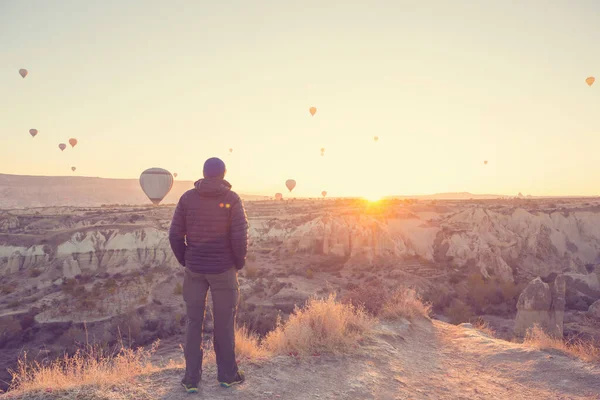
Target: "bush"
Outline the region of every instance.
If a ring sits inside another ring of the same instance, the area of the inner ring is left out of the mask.
[[[182,284],[178,282],[175,287],[173,291],[173,294],[176,295],[182,295],[183,293],[183,291]]]
[[[387,293],[385,288],[381,286],[363,285],[347,292],[341,299],[342,303],[351,305],[362,308],[373,316],[377,316],[381,311],[387,298]]]
[[[586,342],[581,340],[566,342],[561,338],[555,338],[550,336],[541,328],[537,324],[527,331],[523,344],[530,347],[544,350],[553,349],[587,362],[600,362],[600,347],[596,344],[592,342]]]
[[[14,287],[7,285],[0,285],[0,294],[3,295],[7,295],[13,293],[15,289],[14,288]]]
[[[385,319],[396,319],[403,318],[412,319],[416,317],[422,317],[429,318],[431,311],[431,306],[429,303],[425,303],[417,292],[411,288],[403,288],[395,291],[387,298],[380,312],[380,316]]]
[[[335,295],[331,295],[326,299],[319,299],[313,298],[308,301],[305,307],[301,309],[297,307],[284,325],[279,320],[276,328],[266,335],[264,342],[266,349],[276,354],[283,354],[296,353],[302,355],[325,352],[340,353],[346,352],[353,347],[361,336],[369,333],[374,321],[362,309],[336,301]]]
[[[454,299],[451,303],[449,307],[445,309],[444,313],[448,316],[452,324],[457,324],[465,322],[469,322],[474,315],[472,308],[459,299]]]
[[[312,279],[314,275],[313,270],[309,268],[309,269],[306,270],[306,278],[311,279]]]
[[[507,304],[512,311],[515,311],[516,305],[522,286],[516,286],[513,282],[496,279],[491,279],[485,280],[478,272],[469,276],[467,280],[467,293],[466,297],[468,302],[477,313],[491,312],[495,305]]]
[[[496,333],[490,326],[487,321],[486,323],[482,318],[478,317],[473,323],[473,327],[478,330],[486,334],[491,337],[495,337]]]
[[[42,273],[42,271],[36,268],[35,268],[31,270],[30,269],[29,275],[32,279],[33,278],[40,276]]]
[[[264,347],[260,344],[258,335],[255,333],[250,331],[245,325],[240,328],[237,328],[235,332],[235,349],[237,357],[241,358],[254,359],[263,358],[269,354]]]
[[[253,267],[246,267],[245,270],[245,277],[251,279],[257,278],[258,272],[257,268]]]
[[[92,385],[102,388],[108,388],[120,383],[130,382],[132,378],[140,374],[153,372],[158,369],[150,363],[150,357],[155,352],[159,342],[157,340],[149,351],[142,348],[134,350],[121,346],[117,350],[109,351],[97,345],[93,346],[86,345],[85,350],[77,350],[73,356],[66,355],[56,360],[48,365],[44,365],[37,362],[28,362],[26,352],[18,361],[16,370],[8,370],[12,377],[10,389],[19,392],[45,391],[49,388],[53,390],[62,390],[85,385]]]

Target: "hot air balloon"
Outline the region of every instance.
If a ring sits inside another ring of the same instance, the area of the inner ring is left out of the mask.
[[[229,148],[229,152],[232,153],[233,149],[231,148]]]
[[[595,81],[595,77],[591,76],[587,78],[585,79],[587,80],[585,80],[587,84],[591,87],[592,85]]]
[[[168,171],[161,168],[151,168],[146,170],[140,175],[139,181],[142,189],[154,205],[158,205],[169,192],[173,185],[173,175]]]
[[[310,107],[310,109],[309,110],[311,115],[314,116],[317,110],[316,107]]]
[[[377,137],[379,136],[374,136],[374,141],[377,142],[379,138]]]
[[[324,198],[327,194],[327,191],[322,191],[321,193]]]
[[[172,175],[176,178],[178,175],[179,174],[175,173]]]
[[[485,159],[484,164],[487,165],[488,163],[487,159],[486,161]]]
[[[64,151],[65,147],[66,149],[66,144],[62,143],[57,146],[59,147],[61,151]]]
[[[32,137],[35,137],[36,136],[38,132],[37,129],[30,129],[29,132]]]
[[[76,147],[74,146],[78,143],[77,139],[73,138],[72,138],[70,140],[69,138],[69,143],[72,147]]]
[[[75,166],[72,166],[71,169],[73,172],[77,169],[76,168]]]
[[[288,179],[285,184],[287,188],[288,188],[290,192],[294,189],[296,185],[296,181],[292,179]]]
[[[19,73],[22,77],[23,78],[25,78],[27,76],[28,72],[26,69],[21,69],[20,68]]]
[[[275,199],[278,200],[278,201],[283,199],[283,195],[280,193],[276,193],[275,195]]]

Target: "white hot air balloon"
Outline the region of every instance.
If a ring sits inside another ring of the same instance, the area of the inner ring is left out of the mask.
[[[158,205],[170,191],[173,185],[173,175],[167,170],[160,168],[151,168],[144,171],[140,176],[139,180],[141,188],[154,205]]]

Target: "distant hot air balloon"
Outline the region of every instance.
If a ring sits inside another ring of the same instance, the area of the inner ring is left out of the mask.
[[[285,184],[287,188],[288,188],[290,192],[294,189],[296,185],[296,181],[292,179],[288,179]]]
[[[321,193],[324,198],[327,194],[327,191],[322,191]]]
[[[76,147],[74,146],[78,143],[77,139],[73,138],[72,138],[70,140],[69,138],[69,143],[72,147]]]
[[[71,169],[73,172],[77,169],[76,168],[75,166],[72,166]]]
[[[21,69],[20,68],[19,73],[22,77],[23,78],[25,78],[27,76],[28,72],[26,69]]]
[[[32,137],[35,137],[38,133],[37,129],[30,129],[29,132]]]
[[[282,193],[276,193],[275,195],[275,199],[278,200],[278,201],[283,199],[283,197]]]
[[[178,175],[179,174],[175,173],[172,175],[176,178]]]
[[[585,80],[587,84],[591,87],[592,85],[595,81],[595,77],[591,76],[587,78],[585,79],[587,80]]]
[[[374,141],[377,142],[379,138],[377,137],[379,136],[374,136]]]
[[[66,149],[66,144],[62,143],[57,146],[59,147],[61,151],[64,151],[65,147]]]
[[[168,171],[161,168],[151,168],[146,170],[140,175],[139,181],[142,189],[154,205],[158,205],[169,192],[173,185],[173,175]]]
[[[232,153],[233,149],[231,148],[229,148],[229,152]]]
[[[484,164],[486,164],[487,166],[488,162],[487,159],[486,161],[485,159]]]
[[[309,110],[311,115],[314,116],[317,110],[316,107],[310,107],[310,109]]]

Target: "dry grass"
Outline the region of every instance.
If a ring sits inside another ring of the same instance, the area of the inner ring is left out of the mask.
[[[480,318],[476,318],[478,319],[473,323],[473,327],[479,331],[482,332],[490,337],[495,337],[496,333],[489,325],[487,322]]]
[[[544,350],[551,349],[556,350],[587,362],[600,362],[600,347],[592,343],[579,340],[573,341],[566,341],[560,338],[555,338],[549,335],[541,328],[537,324],[533,328],[529,329],[524,340],[524,345]]]
[[[235,344],[236,356],[241,359],[250,359],[255,360],[262,359],[268,356],[268,351],[260,344],[259,337],[256,333],[249,331],[245,325],[240,328],[236,329],[235,336]]]
[[[79,350],[71,356],[66,355],[54,361],[48,365],[43,365],[37,362],[28,362],[26,353],[18,362],[16,370],[9,370],[12,376],[11,390],[16,392],[57,391],[71,389],[75,387],[90,386],[98,388],[105,388],[112,385],[124,383],[130,381],[136,376],[156,371],[159,369],[150,363],[150,357],[155,351],[160,341],[156,341],[149,351],[141,348],[135,350],[127,348],[121,345],[117,351],[108,351],[99,346],[88,345],[84,350]]]
[[[399,318],[413,319],[416,317],[422,317],[429,318],[431,311],[431,304],[424,302],[418,293],[413,288],[402,288],[392,293],[386,300],[379,314],[381,318],[386,319],[401,319]]]
[[[286,323],[282,324],[278,321],[277,327],[265,337],[264,344],[265,348],[275,354],[289,354],[308,355],[321,352],[342,353],[354,347],[360,337],[370,332],[375,321],[361,309],[349,304],[344,304],[337,301],[334,294],[325,299],[319,299],[313,298],[308,301],[305,307],[301,309],[297,307]]]

